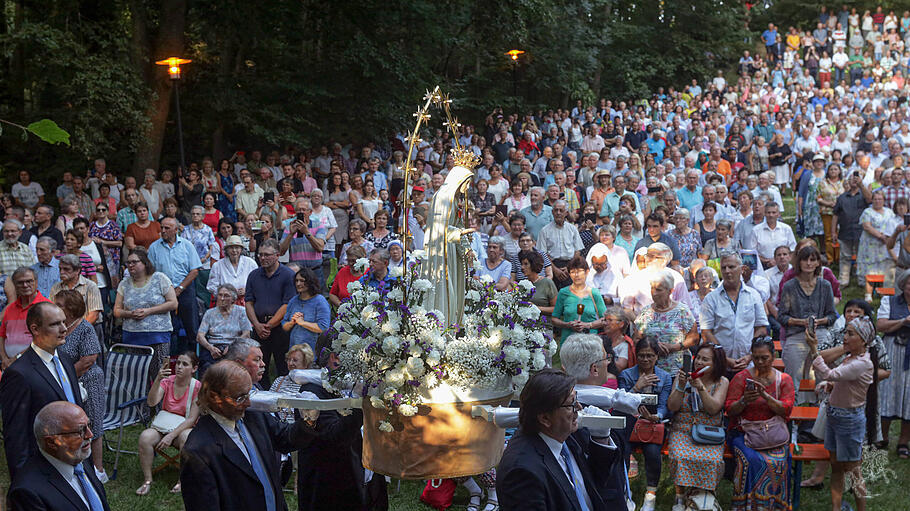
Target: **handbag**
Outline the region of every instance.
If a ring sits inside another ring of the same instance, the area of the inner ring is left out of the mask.
[[[630,437],[630,442],[639,443],[649,443],[662,445],[664,441],[665,427],[664,423],[656,423],[639,418],[634,425]]]
[[[789,442],[789,432],[785,418],[776,415],[766,420],[752,421],[744,419],[740,423],[745,434],[744,441],[747,446],[755,450],[766,450],[776,448],[784,445]],[[781,373],[775,370],[776,374],[775,385],[775,399],[779,393],[779,389],[781,378]]]
[[[704,424],[694,424],[691,431],[692,439],[696,444],[709,445],[719,445],[725,443],[726,439],[725,431],[723,427],[706,425]]]
[[[187,390],[188,394],[186,401],[186,408],[185,415],[181,416],[164,410],[159,411],[151,423],[150,427],[161,433],[166,434],[173,432],[176,428],[180,426],[189,415],[192,404],[192,393],[195,387],[197,380],[192,377]]]
[[[444,511],[452,505],[454,495],[456,487],[456,483],[454,479],[430,479],[427,483],[420,497],[420,501],[439,511]]]

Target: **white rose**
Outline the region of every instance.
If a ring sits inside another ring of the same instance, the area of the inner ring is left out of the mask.
[[[386,376],[386,381],[387,383],[396,387],[399,387],[405,383],[406,379],[405,375],[400,369],[395,369],[388,372]]]
[[[386,355],[391,356],[397,354],[401,347],[401,343],[399,338],[395,336],[389,336],[383,341],[382,346],[382,350]]]
[[[423,353],[423,348],[415,343],[412,343],[408,350],[409,355],[412,357],[418,357],[422,355]]]
[[[522,371],[521,373],[513,376],[512,378],[512,382],[516,387],[520,388],[524,386],[527,382],[529,377],[528,376],[528,371]]]
[[[420,377],[425,371],[424,362],[421,358],[412,356],[408,358],[407,365],[407,372],[414,378]]]
[[[429,352],[426,359],[426,364],[432,367],[437,366],[440,362],[440,353],[434,349]]]
[[[533,358],[532,366],[534,370],[539,370],[543,368],[545,364],[545,358],[542,352],[538,351],[535,354]]]
[[[410,417],[416,415],[418,410],[416,406],[404,403],[398,406],[398,412],[403,416]]]
[[[397,278],[401,277],[403,273],[403,270],[401,266],[395,266],[388,269],[390,277]]]
[[[386,421],[380,421],[378,429],[382,432],[384,432],[389,433],[394,431],[394,429],[390,423]]]
[[[519,350],[512,345],[503,347],[503,352],[505,356],[505,361],[510,362],[514,362],[518,360],[519,354]]]
[[[403,300],[404,296],[402,289],[400,287],[396,287],[387,293],[386,298],[393,301],[399,301]]]
[[[426,291],[432,288],[433,284],[429,280],[423,279],[418,279],[411,284],[416,290],[421,291]]]
[[[363,288],[362,284],[358,281],[353,281],[348,284],[347,288],[349,293],[349,294],[353,295],[358,292],[362,290]],[[339,308],[339,314],[341,311]]]
[[[384,322],[381,328],[382,332],[386,334],[394,334],[400,332],[400,323],[396,322],[388,321]]]
[[[366,269],[369,265],[369,260],[366,258],[360,258],[355,262],[354,267],[355,271],[360,272],[362,272],[366,270]]]
[[[416,259],[421,260],[425,260],[427,257],[426,251],[422,250],[416,250],[410,253]]]
[[[525,280],[520,281],[518,284],[519,288],[520,288],[526,292],[528,292],[533,289],[534,289],[534,284],[529,281],[525,279]]]
[[[488,283],[492,283],[493,281],[492,276],[491,276],[488,274],[482,274],[480,278],[481,282]]]
[[[467,292],[465,298],[469,301],[479,301],[481,297],[479,292],[474,290],[470,290],[472,291]]]
[[[370,399],[370,403],[373,408],[378,409],[384,409],[386,406],[384,401],[380,398],[376,396],[372,396]]]

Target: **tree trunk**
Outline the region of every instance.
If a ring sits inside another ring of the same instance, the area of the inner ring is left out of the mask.
[[[145,78],[146,84],[151,93],[147,111],[150,127],[144,143],[137,151],[133,165],[133,173],[138,173],[147,168],[158,169],[166,126],[170,110],[172,84],[168,78],[166,69],[153,63],[157,61],[171,56],[182,56],[184,49],[184,32],[187,8],[186,0],[161,0],[158,30],[154,45],[146,54],[147,58]]]

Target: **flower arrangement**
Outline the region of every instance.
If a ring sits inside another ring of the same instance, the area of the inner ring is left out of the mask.
[[[464,325],[447,324],[439,311],[424,309],[422,302],[432,283],[418,277],[418,266],[425,258],[423,251],[414,251],[412,260],[403,267],[389,269],[389,277],[375,288],[356,282],[349,284],[350,300],[342,303],[330,332],[333,337],[332,349],[339,357],[339,367],[329,372],[326,385],[334,389],[363,382],[365,397],[373,408],[387,410],[386,418],[378,424],[379,431],[390,432],[400,428],[400,418],[417,415],[430,390],[444,384],[456,389],[519,390],[528,379],[530,371],[542,370],[546,361],[545,352],[556,348],[538,308],[528,301],[535,290],[531,282],[523,281],[514,289],[502,292],[495,290],[493,281],[469,278],[466,290]],[[367,259],[360,259],[354,266],[359,270],[366,269]]]

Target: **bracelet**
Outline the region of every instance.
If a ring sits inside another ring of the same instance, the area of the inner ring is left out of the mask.
[[[678,385],[674,388],[679,392],[683,393],[685,392],[685,388],[680,388]]]

